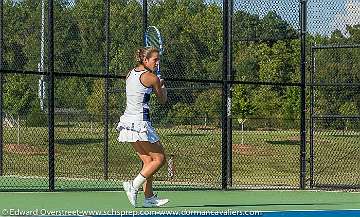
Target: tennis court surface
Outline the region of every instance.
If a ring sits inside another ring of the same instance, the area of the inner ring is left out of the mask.
[[[290,191],[235,191],[158,191],[159,197],[166,197],[170,199],[170,203],[166,206],[161,208],[134,208],[130,206],[124,192],[120,191],[116,192],[16,192],[0,192],[0,206],[2,216],[37,215],[57,216],[64,215],[84,215],[88,216],[101,215],[115,215],[119,216],[124,215],[130,216],[134,215],[166,215],[170,216],[181,215],[195,215],[200,216],[209,215],[231,215],[274,216],[360,216],[360,193],[356,192]],[[143,198],[143,194],[139,194],[139,199],[138,204],[141,206]]]

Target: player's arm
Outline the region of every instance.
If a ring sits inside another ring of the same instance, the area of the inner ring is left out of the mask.
[[[165,86],[164,85],[164,80],[161,79],[161,82],[160,80],[157,76],[151,73],[147,72],[143,74],[140,79],[143,84],[148,87],[152,87],[158,99],[161,104],[165,104],[167,101],[167,91]]]

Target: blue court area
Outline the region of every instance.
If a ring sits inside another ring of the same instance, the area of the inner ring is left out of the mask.
[[[266,212],[262,214],[262,216],[267,217],[315,217],[336,217],[340,216],[353,217],[360,217],[360,210],[328,210],[326,211],[293,211],[273,212]]]

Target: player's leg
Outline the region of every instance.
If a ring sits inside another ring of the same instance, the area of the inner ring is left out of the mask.
[[[165,157],[164,150],[160,142],[159,141],[155,143],[144,144],[142,147],[148,155],[152,157],[152,162],[147,166],[143,168],[142,172],[147,175],[150,175],[147,177],[152,177],[152,175],[158,171],[165,162]],[[153,194],[152,189],[152,180],[148,178],[148,182],[146,184],[146,191],[148,191],[150,197],[149,198],[146,194],[143,206],[146,207],[156,207],[161,206],[165,204],[170,200],[167,199],[163,199],[159,198],[156,194]]]
[[[151,177],[147,177],[147,178],[143,185],[143,190],[145,198],[149,198],[153,196],[154,195],[153,190],[153,185],[152,187],[153,181],[153,176],[149,176]]]
[[[165,161],[165,157],[164,150],[160,143],[161,142],[152,143],[145,141],[138,141],[132,144],[137,153],[144,163],[143,167],[141,171],[132,182],[124,182],[123,185],[130,202],[134,207],[136,204],[138,188],[145,183],[147,178],[152,178],[152,175],[157,171],[158,171]],[[159,206],[164,204],[168,202],[168,200],[161,200],[156,197],[156,195],[153,195],[152,188],[152,180],[145,184],[144,191],[145,197],[149,199],[150,198],[152,203],[146,205],[151,206]]]
[[[165,158],[164,149],[160,143],[159,141],[155,143],[145,142],[138,142],[137,145],[139,145],[144,152],[143,154],[150,156],[152,160],[145,167],[145,164],[142,170],[141,169],[141,174],[146,177],[150,177],[151,176],[159,170],[164,164],[166,160]]]
[[[143,184],[143,190],[145,198],[149,198],[149,197],[153,196],[153,191],[152,184],[153,178],[151,175],[150,177],[146,177],[146,181]],[[150,156],[146,154],[141,154],[142,153],[145,153],[145,151],[141,151],[141,153],[140,152],[137,152],[137,153],[139,157],[142,161],[143,163],[142,167],[144,167],[148,165],[152,160],[151,156]],[[142,149],[141,147],[137,147],[137,149]]]
[[[135,178],[134,180],[130,181],[123,182],[123,186],[126,193],[131,204],[135,207],[136,205],[138,190],[141,185],[145,182],[146,182],[146,177],[140,172]],[[145,166],[152,161],[151,157],[152,156],[146,155],[145,151],[139,143],[140,142],[134,142],[136,143],[131,143],[136,152],[142,161],[143,163],[143,167]]]

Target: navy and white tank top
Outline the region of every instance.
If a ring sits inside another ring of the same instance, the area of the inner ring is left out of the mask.
[[[150,121],[150,106],[149,108],[150,95],[153,89],[151,87],[147,87],[141,83],[140,78],[143,73],[148,72],[144,70],[142,71],[136,71],[134,68],[129,74],[126,80],[126,109],[122,117],[124,119],[128,122],[137,121]]]

